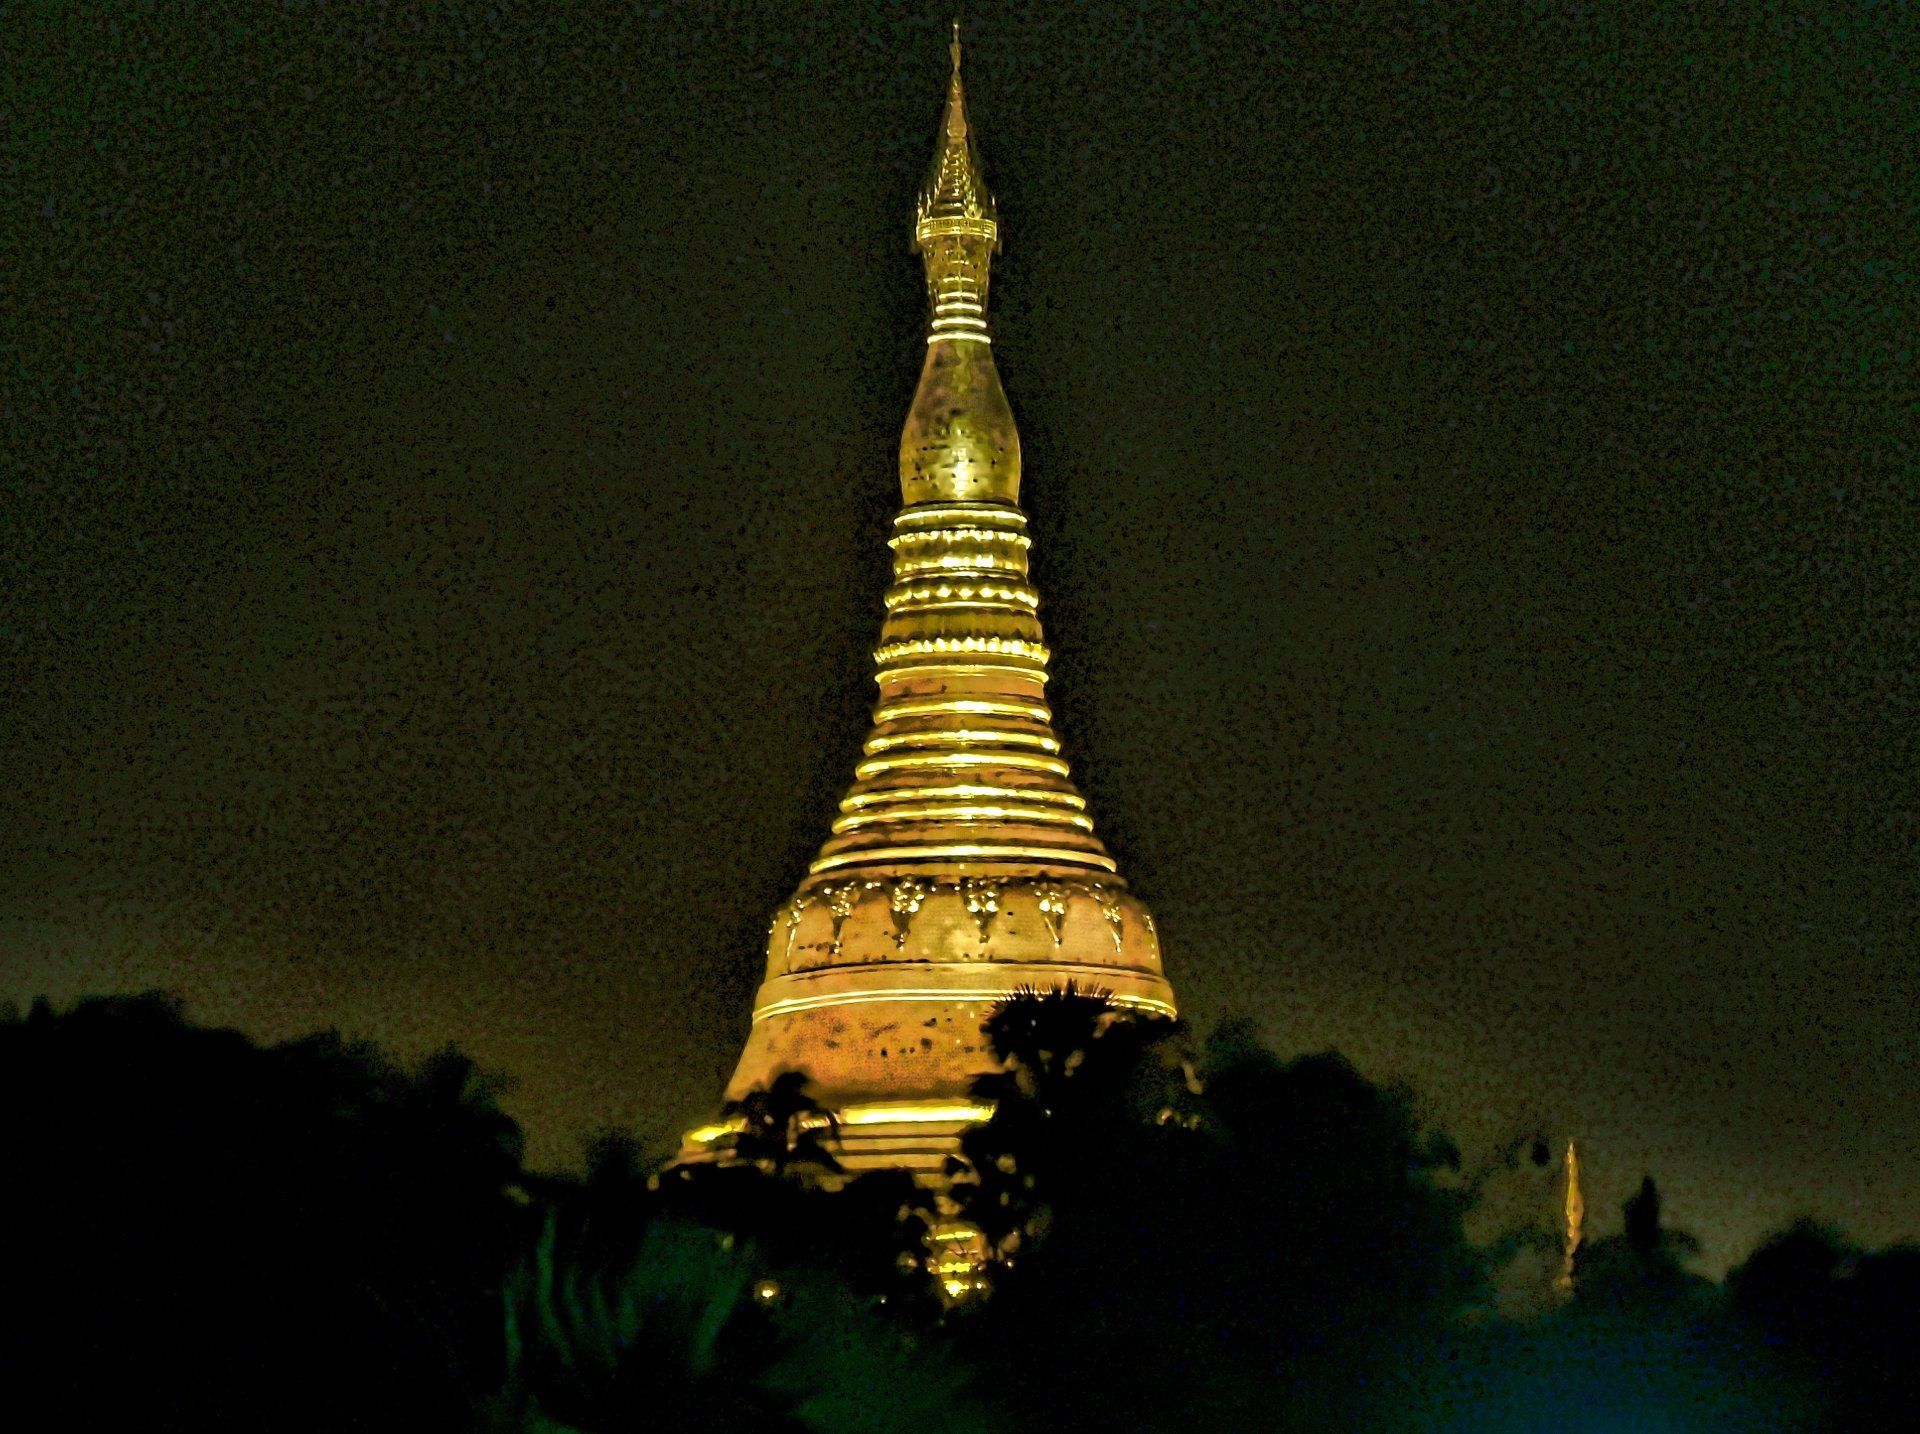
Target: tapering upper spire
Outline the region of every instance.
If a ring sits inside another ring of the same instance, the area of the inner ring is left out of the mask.
[[[950,48],[952,68],[937,150],[918,198],[914,243],[915,251],[924,251],[928,240],[940,235],[964,235],[980,238],[997,247],[997,228],[994,199],[986,186],[967,111],[961,69],[959,25],[955,20]]]
[[[966,106],[956,21],[951,51],[954,65],[935,155],[917,202],[913,246],[923,257],[930,308],[929,348],[920,383],[903,432],[899,463],[903,497],[909,505],[933,502],[1017,502],[1020,477],[1020,441],[989,347],[987,307],[991,257],[999,245],[995,201],[986,186]]]
[[[931,311],[926,358],[899,447],[903,509],[895,520],[893,585],[875,658],[881,698],[856,781],[811,872],[815,884],[908,873],[974,880],[1078,875],[1118,885],[1115,862],[1102,845],[1071,778],[1043,695],[1049,657],[1028,572],[1026,519],[1019,507],[1020,443],[987,334],[986,299],[991,250],[997,237],[993,200],[982,177],[962,87],[956,26],[947,102],[935,160],[919,196],[915,237],[925,264]]]

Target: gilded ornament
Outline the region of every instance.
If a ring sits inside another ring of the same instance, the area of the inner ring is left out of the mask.
[[[842,930],[845,922],[857,906],[863,896],[881,885],[880,881],[854,879],[821,887],[820,894],[827,905],[832,918],[832,955],[840,954]]]
[[[1118,895],[1111,887],[1101,883],[1091,883],[1089,889],[1110,929],[1116,952],[1123,950],[1124,909],[1119,900]]]
[[[968,877],[962,879],[961,888],[966,909],[974,918],[983,942],[988,938],[991,926],[1000,909],[1000,897],[1005,884],[1004,880],[992,878]]]
[[[894,932],[895,947],[903,948],[910,931],[913,919],[927,898],[930,890],[929,884],[917,878],[908,877],[894,880],[890,895],[890,917]]]
[[[797,893],[789,901],[784,909],[785,917],[785,938],[783,950],[783,962],[791,960],[793,940],[795,932],[805,913],[815,902],[817,898],[812,893],[803,891]]]
[[[1068,890],[1064,883],[1056,881],[1035,882],[1033,889],[1039,909],[1056,947],[1061,944],[1068,897]]]

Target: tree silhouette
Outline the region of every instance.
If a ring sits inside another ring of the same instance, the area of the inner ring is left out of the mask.
[[[1878,1252],[1866,1252],[1831,1228],[1804,1219],[1763,1244],[1726,1279],[1733,1310],[1824,1409],[1820,1428],[1835,1431],[1907,1429],[1920,1402],[1920,1363],[1914,1359],[1914,1332],[1920,1329],[1920,1247],[1902,1246]]]
[[[0,1224],[16,1236],[0,1303],[0,1373],[14,1407],[58,1410],[60,1428],[225,1431],[455,1430],[469,1427],[475,1395],[499,1377],[498,1291],[524,1215],[517,1190],[520,1138],[465,1059],[449,1052],[410,1076],[367,1048],[326,1035],[263,1050],[233,1031],[192,1028],[163,996],[91,999],[62,1014],[39,1001],[24,1018],[0,1023],[0,1088],[8,1091],[8,1179],[0,1185]]]
[[[1406,1093],[1372,1086],[1335,1056],[1281,1062],[1240,1026],[1224,1029],[1198,1063],[1181,1048],[1179,1028],[1064,994],[1014,998],[987,1025],[1007,1071],[981,1079],[975,1089],[996,1101],[995,1115],[965,1141],[971,1173],[957,1187],[966,1215],[1012,1249],[988,1299],[964,1321],[968,1350],[1004,1380],[1016,1407],[1033,1411],[1032,1428],[1169,1430],[1271,1427],[1375,1428],[1407,1361],[1478,1292],[1479,1266],[1459,1227],[1465,1200],[1437,1178],[1454,1163],[1450,1145],[1419,1126]]]
[[[1586,1313],[1608,1306],[1628,1320],[1704,1317],[1715,1305],[1718,1290],[1709,1280],[1688,1270],[1687,1264],[1698,1251],[1698,1241],[1686,1231],[1668,1226],[1663,1219],[1663,1202],[1655,1181],[1648,1175],[1622,1208],[1623,1228],[1621,1235],[1583,1245],[1574,1266],[1577,1301]]]
[[[586,1181],[548,1187],[542,1231],[508,1285],[505,1303],[509,1376],[492,1409],[493,1427],[503,1433],[620,1434],[643,1427],[703,1431],[986,1430],[1003,1426],[968,1390],[968,1375],[938,1344],[887,1317],[886,1296],[874,1294],[878,1250],[886,1243],[897,1212],[879,1208],[893,1182],[853,1183],[833,1194],[747,1166],[696,1166],[644,1177],[603,1141]],[[849,1266],[862,1272],[868,1287],[846,1276]]]
[[[799,1169],[838,1173],[843,1168],[828,1148],[828,1142],[838,1137],[839,1125],[834,1113],[819,1105],[806,1090],[810,1080],[803,1071],[782,1071],[767,1086],[755,1088],[723,1107],[723,1119],[741,1121],[741,1128],[729,1138],[732,1157],[779,1177]]]
[[[962,1133],[962,1159],[951,1163],[955,1195],[967,1216],[1001,1257],[1014,1256],[1047,1220],[1051,1197],[1069,1185],[1071,1167],[1084,1162],[1090,1149],[1127,1142],[1147,1121],[1141,1103],[1161,1109],[1172,1096],[1165,1079],[1151,1080],[1148,1071],[1160,1072],[1159,1049],[1173,1039],[1174,1023],[1124,1015],[1104,992],[1080,990],[1071,982],[1050,991],[1021,990],[991,1010],[983,1029],[1003,1068],[975,1079],[972,1094],[993,1106],[993,1118]],[[987,1271],[990,1281],[1004,1271],[1003,1265]]]
[[[1070,979],[1061,986],[1042,990],[1024,986],[992,1008],[982,1028],[989,1045],[1006,1067],[1004,1073],[986,1078],[982,1089],[992,1091],[1008,1080],[1017,1092],[1047,1108],[1066,1094],[1068,1081],[1088,1058],[1097,1040],[1117,1020],[1126,1019],[1103,988],[1082,988]]]
[[[1001,1254],[985,1302],[944,1310],[924,1267],[932,1197],[901,1172],[847,1178],[830,1151],[834,1128],[795,1071],[741,1100],[733,1160],[647,1172],[630,1137],[597,1140],[583,1177],[529,1174],[490,1080],[454,1050],[405,1071],[369,1047],[326,1034],[263,1049],[235,1032],[191,1026],[165,997],[125,997],[0,1012],[0,1088],[8,1092],[0,1218],[15,1237],[0,1294],[0,1371],[15,1409],[46,1408],[69,1430],[604,1434],[658,1425],[685,1430],[1034,1430],[1399,1429],[1485,1433],[1629,1427],[1851,1432],[1906,1428],[1917,1397],[1920,1249],[1865,1250],[1807,1221],[1765,1243],[1719,1287],[1689,1268],[1696,1245],[1668,1222],[1651,1178],[1623,1209],[1621,1232],[1583,1245],[1572,1300],[1530,1322],[1495,1319],[1482,1300],[1487,1254],[1466,1244],[1460,1221],[1475,1186],[1402,1089],[1371,1083],[1333,1053],[1283,1060],[1231,1023],[1194,1054],[1180,1025],[1118,1010],[1098,991],[1022,993],[990,1013],[986,1032],[1004,1066],[975,1084],[995,1114],[965,1135],[952,1193]]]
[[[1697,1242],[1663,1222],[1659,1189],[1649,1177],[1623,1208],[1623,1233],[1583,1245],[1576,1259],[1573,1298],[1563,1308],[1525,1322],[1484,1322],[1460,1342],[1458,1359],[1435,1381],[1421,1428],[1479,1434],[1521,1434],[1542,1429],[1697,1428],[1721,1431],[1787,1431],[1808,1428],[1809,1411],[1800,1391],[1781,1379],[1757,1344],[1729,1317],[1718,1286],[1685,1268]]]

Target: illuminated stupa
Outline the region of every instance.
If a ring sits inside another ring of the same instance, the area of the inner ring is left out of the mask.
[[[809,1074],[815,1098],[838,1116],[836,1154],[848,1172],[904,1168],[936,1184],[962,1129],[987,1113],[970,1095],[971,1080],[995,1066],[980,1029],[993,1004],[1020,988],[1098,987],[1123,1006],[1169,1015],[1175,1011],[1152,917],[1121,880],[1071,779],[1045,696],[1049,659],[1028,574],[1027,520],[1019,506],[1020,441],[995,365],[986,322],[989,269],[999,230],[966,110],[956,32],[947,101],[935,159],[919,195],[912,244],[924,261],[931,313],[924,366],[899,447],[902,508],[892,525],[893,578],[875,660],[879,693],[870,734],[830,835],[792,897],[773,915],[751,1032],[726,1094],[734,1100],[789,1069]],[[726,1127],[691,1132],[686,1156],[698,1159]]]

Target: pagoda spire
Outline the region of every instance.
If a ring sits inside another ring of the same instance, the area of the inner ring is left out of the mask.
[[[987,324],[988,269],[999,237],[994,201],[985,183],[966,106],[956,21],[947,102],[932,164],[918,197],[913,241],[925,265],[930,317],[922,374],[902,432],[898,468],[904,507],[894,522],[894,583],[875,659],[881,698],[862,762],[813,874],[926,862],[1035,862],[1070,872],[1116,872],[1070,779],[1043,695],[1049,657],[1038,616],[1039,596],[1029,581],[1027,520],[1019,506],[1020,438],[993,359]]]
[[[892,525],[893,575],[874,659],[878,698],[860,762],[817,858],[768,926],[766,973],[728,1099],[768,1084],[781,1070],[804,1069],[838,1122],[837,1153],[846,1170],[904,1168],[939,1186],[965,1126],[987,1113],[972,1094],[972,1080],[997,1066],[981,1025],[995,1004],[1021,988],[1098,988],[1123,1007],[1170,1016],[1175,1011],[1152,916],[1121,879],[1074,784],[1045,696],[1049,659],[1029,571],[1018,431],[995,365],[987,324],[988,275],[1000,232],[967,105],[956,26],[947,94],[933,159],[916,201],[912,245],[923,261],[929,308],[925,361],[898,448],[902,506]],[[689,1133],[689,1159],[728,1133],[719,1125]]]
[[[1582,1231],[1585,1206],[1580,1185],[1579,1161],[1575,1141],[1569,1138],[1564,1159],[1565,1176],[1563,1262],[1555,1287],[1562,1293],[1570,1295],[1574,1291],[1576,1271],[1576,1257],[1582,1241]]]
[[[986,182],[966,102],[956,20],[947,99],[931,165],[917,197],[912,245],[923,261],[929,303],[928,352],[900,447],[900,476],[904,502],[971,501],[1017,502],[1020,478],[1020,440],[991,354],[987,312],[991,257],[1000,245],[996,206]]]
[[[913,249],[921,253],[929,237],[945,233],[975,234],[993,244],[998,240],[993,196],[987,188],[969,120],[962,77],[959,22],[955,20],[950,48],[952,63],[947,99],[934,157],[919,195]]]

